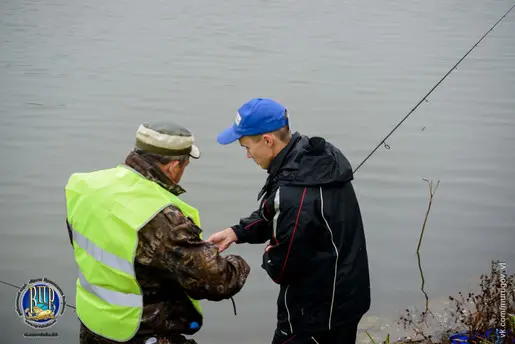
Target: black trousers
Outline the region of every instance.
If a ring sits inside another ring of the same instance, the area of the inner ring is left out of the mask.
[[[358,320],[339,326],[327,331],[315,333],[301,333],[297,334],[295,333],[291,334],[284,330],[276,329],[272,343],[273,344],[355,344],[358,326],[360,318]]]

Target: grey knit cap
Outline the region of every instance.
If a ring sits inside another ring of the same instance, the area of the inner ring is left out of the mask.
[[[146,152],[166,156],[175,156],[188,155],[193,158],[198,159],[200,156],[200,151],[194,143],[194,137],[190,131],[183,127],[171,121],[165,121],[167,122],[145,123],[140,125],[136,133],[136,146]]]

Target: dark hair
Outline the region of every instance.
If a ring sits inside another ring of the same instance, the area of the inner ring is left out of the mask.
[[[289,125],[287,125],[273,132],[272,134],[277,137],[282,141],[284,142],[288,142],[291,137],[291,133],[290,130]]]
[[[149,153],[138,148],[135,148],[134,151],[141,156],[155,163],[159,163],[164,165],[168,164],[173,161],[179,161],[181,167],[185,162],[185,161],[189,160],[189,155],[170,156],[166,156],[152,153]]]
[[[270,133],[271,134],[276,137],[281,141],[286,143],[290,140],[291,136],[290,127],[287,125],[283,127]],[[256,142],[260,140],[264,134],[259,134],[257,135],[253,135],[249,136],[252,140]]]

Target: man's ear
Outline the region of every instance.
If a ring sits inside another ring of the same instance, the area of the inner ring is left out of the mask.
[[[264,135],[263,136],[266,145],[270,147],[272,146],[274,141],[272,140],[274,140],[273,135],[266,134]]]
[[[174,160],[170,162],[167,166],[168,173],[169,171],[171,174],[179,163],[179,161],[178,160]]]

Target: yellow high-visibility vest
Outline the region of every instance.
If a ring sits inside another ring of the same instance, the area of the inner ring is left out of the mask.
[[[200,227],[199,211],[157,184],[147,179],[129,167],[120,164],[117,167],[88,173],[76,173],[71,175],[65,189],[68,222],[71,226],[75,259],[79,268],[76,286],[76,311],[81,322],[91,331],[105,338],[121,342],[128,341],[135,335],[139,328],[143,309],[143,299],[141,289],[136,279],[134,264],[135,255],[138,242],[138,231],[164,208],[171,205],[178,207],[185,216],[190,218]],[[189,298],[201,316],[202,310],[199,301]]]

